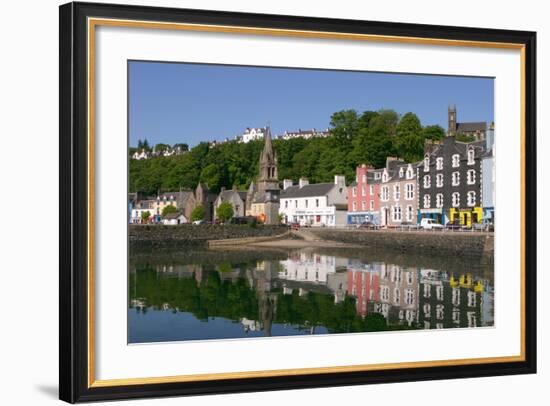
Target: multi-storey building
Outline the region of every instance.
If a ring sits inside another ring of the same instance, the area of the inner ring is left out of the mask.
[[[490,324],[482,319],[484,283],[480,280],[475,280],[471,274],[467,274],[456,277],[445,272],[425,269],[421,271],[419,287],[419,327],[425,329],[463,327],[477,327]]]
[[[379,189],[381,178],[381,171],[374,171],[374,167],[363,164],[356,168],[356,177],[354,182],[348,186],[348,214],[347,223],[350,225],[358,225],[364,222],[371,222],[378,225],[380,224],[380,202]]]
[[[263,139],[265,134],[266,128],[246,128],[242,135],[236,137],[238,141],[243,143],[247,143],[251,141],[259,140]]]
[[[451,223],[468,226],[481,221],[483,217],[482,194],[481,158],[485,152],[485,141],[479,141],[468,143],[458,142],[453,135],[448,135],[441,141],[434,141],[426,140],[424,160],[417,167],[418,188],[419,192],[418,219],[425,218],[431,218],[441,224]]]
[[[392,157],[388,157],[385,168],[377,170],[373,172],[380,172],[381,183],[380,184],[380,226],[398,226],[404,223],[415,223],[418,204],[417,189],[416,164],[410,164]]]
[[[418,318],[418,294],[419,296],[418,272],[417,268],[404,268],[400,266],[391,264],[381,264],[380,268],[379,285],[379,295],[378,300],[372,303],[372,308],[373,312],[381,314],[385,317],[388,323],[392,325],[399,324],[404,324],[411,326],[417,322]]]
[[[299,223],[306,226],[342,226],[346,225],[347,208],[347,190],[344,176],[336,175],[334,183],[327,183],[309,184],[307,179],[301,178],[298,185],[292,185],[292,181],[287,179],[283,181],[284,188],[281,192],[279,213],[281,214],[285,223]]]

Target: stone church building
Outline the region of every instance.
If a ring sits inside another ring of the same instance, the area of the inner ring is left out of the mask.
[[[279,224],[279,206],[280,190],[278,178],[278,174],[277,155],[273,148],[270,127],[267,126],[264,137],[264,147],[260,155],[259,164],[259,172],[257,180],[251,184],[247,193],[246,204],[246,215],[257,217],[261,221],[265,224]]]

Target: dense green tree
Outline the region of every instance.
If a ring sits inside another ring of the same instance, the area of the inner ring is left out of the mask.
[[[155,151],[159,152],[163,152],[169,149],[170,149],[170,145],[162,143],[157,143],[154,148],[155,148]]]
[[[220,190],[221,183],[222,169],[217,164],[211,163],[206,166],[202,169],[200,177],[200,181],[209,185],[209,187],[212,191],[217,192]]]
[[[413,162],[422,159],[424,143],[423,132],[422,127],[418,118],[415,114],[409,112],[403,116],[396,127],[396,135],[394,141],[395,149],[399,157],[408,162]]]
[[[425,139],[436,140],[440,140],[445,137],[445,132],[443,128],[441,126],[437,125],[430,125],[423,128],[423,138]]]
[[[179,147],[181,151],[188,151],[189,149],[189,147],[187,143],[177,143],[173,145],[173,149],[177,149]]]
[[[206,212],[204,206],[200,205],[196,207],[195,207],[191,213],[191,221],[196,221],[203,220],[205,217]]]
[[[148,211],[145,211],[141,213],[141,220],[145,222],[146,221],[148,220],[151,215],[152,214]]]
[[[232,205],[228,202],[222,202],[216,209],[216,214],[217,218],[221,220],[222,222],[226,222],[232,218],[234,213],[234,211]]]
[[[175,213],[178,211],[176,207],[170,204],[164,207],[161,214],[163,218],[169,214]]]

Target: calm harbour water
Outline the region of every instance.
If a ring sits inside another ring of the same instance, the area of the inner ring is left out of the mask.
[[[250,251],[191,249],[146,254],[140,253],[131,254],[130,263],[128,303],[128,343],[138,343],[232,338],[344,333],[410,329],[467,328],[492,326],[494,322],[493,268],[458,259],[360,252],[355,249],[312,249]]]

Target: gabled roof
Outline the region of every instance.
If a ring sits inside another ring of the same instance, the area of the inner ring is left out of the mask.
[[[287,198],[313,197],[315,196],[323,196],[329,193],[337,185],[333,183],[318,183],[316,184],[311,184],[305,185],[300,188],[299,185],[295,185],[281,191],[280,199]]]
[[[229,200],[230,199],[235,196],[238,196],[244,203],[246,200],[247,192],[243,191],[238,191],[232,189],[228,190],[221,191],[218,197],[219,198],[223,201]]]
[[[457,130],[455,130],[459,133],[466,132],[487,131],[487,123],[485,122],[461,122],[463,123],[458,123],[456,124]]]
[[[179,212],[170,213],[162,217],[164,219],[168,220],[172,219],[176,219],[180,217],[181,216],[185,217],[182,212],[178,211]]]

